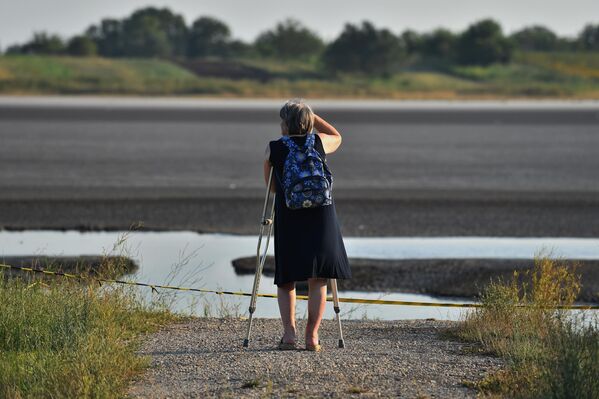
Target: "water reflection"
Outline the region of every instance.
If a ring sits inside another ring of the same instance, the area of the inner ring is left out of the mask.
[[[235,274],[231,260],[255,253],[257,237],[216,234],[199,234],[192,232],[136,232],[128,233],[123,247],[114,247],[125,234],[121,232],[34,231],[1,231],[0,236],[0,256],[26,255],[69,256],[107,254],[120,254],[120,248],[125,248],[128,255],[139,264],[139,269],[131,278],[140,281],[161,284],[167,283],[201,288],[242,291],[251,291],[253,276]],[[349,237],[345,239],[348,256],[353,257],[387,259],[434,258],[480,258],[484,257],[515,258],[531,258],[540,251],[551,249],[556,256],[584,259],[599,259],[599,239],[541,238],[491,238],[469,237],[445,238],[355,238]],[[412,319],[421,318],[457,319],[465,309],[373,305],[341,304],[343,315],[348,318]],[[179,293],[173,306],[175,310],[197,314],[209,313],[216,314],[226,311],[245,314],[250,299],[246,297],[220,296],[211,294]],[[345,291],[340,295],[345,297],[380,298],[413,301],[452,302],[469,302],[459,299],[435,298],[428,295],[388,293],[369,293]],[[256,317],[278,317],[276,300],[265,298],[258,298]],[[272,277],[264,276],[260,291],[264,293],[277,293]],[[306,303],[299,300],[297,314],[301,317],[306,315]],[[333,318],[332,304],[324,317]],[[144,294],[151,297],[152,293],[145,289]]]

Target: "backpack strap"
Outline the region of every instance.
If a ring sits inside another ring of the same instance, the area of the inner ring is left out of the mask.
[[[305,146],[309,149],[311,149],[314,147],[315,143],[315,134],[313,133],[308,133],[308,137],[307,135]]]
[[[287,146],[290,151],[295,151],[299,150],[299,148],[295,142],[290,138],[287,136],[282,136],[281,139],[286,146]]]
[[[300,147],[288,136],[282,136],[282,140],[285,145],[291,150],[296,151],[301,151]],[[315,134],[311,133],[308,133],[306,139],[304,146],[307,149],[311,149],[314,147],[315,143]]]

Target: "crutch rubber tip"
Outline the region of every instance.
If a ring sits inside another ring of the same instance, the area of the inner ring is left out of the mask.
[[[339,343],[338,344],[339,348],[345,348],[345,344],[343,339],[339,339]]]
[[[248,339],[244,339],[243,346],[244,347],[246,348],[249,347],[249,341]]]

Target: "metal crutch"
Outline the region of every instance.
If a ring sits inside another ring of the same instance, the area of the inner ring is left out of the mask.
[[[344,348],[345,346],[343,335],[341,322],[340,317],[340,311],[338,293],[337,287],[337,283],[336,279],[330,279],[331,288],[333,300],[334,309],[336,316],[338,327],[339,333],[339,337],[338,348]]]
[[[261,277],[266,258],[272,230],[274,221],[275,198],[276,194],[273,193],[272,202],[270,209],[270,218],[267,218],[266,215],[270,194],[273,177],[273,168],[271,165],[263,208],[263,211],[257,248],[256,263],[256,269],[252,293],[249,309],[249,317],[246,337],[243,343],[243,347],[249,347],[249,341],[251,332],[253,317],[256,307],[256,301]],[[267,233],[265,247],[262,257],[260,252],[262,239],[265,229]]]

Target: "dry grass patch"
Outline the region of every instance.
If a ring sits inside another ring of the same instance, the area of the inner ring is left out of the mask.
[[[474,385],[483,393],[525,398],[599,398],[599,339],[598,320],[591,314],[576,314],[568,310],[555,307],[572,305],[580,290],[580,276],[576,274],[576,267],[569,267],[563,262],[545,257],[536,258],[534,269],[523,273],[515,272],[511,281],[493,281],[483,293],[481,299],[483,306],[467,314],[456,333],[462,339],[479,343],[484,351],[498,355],[507,360],[507,368],[490,375]]]
[[[17,278],[5,278],[0,272],[0,398],[56,398],[121,397],[130,379],[148,365],[148,359],[137,356],[136,352],[141,334],[153,331],[176,319],[174,315],[162,307],[155,308],[145,304],[138,291],[128,287],[105,285],[101,286],[92,280],[83,281],[75,279],[43,279],[35,274]],[[106,274],[98,277],[114,276],[124,265],[118,263],[127,259],[122,257],[106,257],[106,262],[114,262],[101,268]]]

